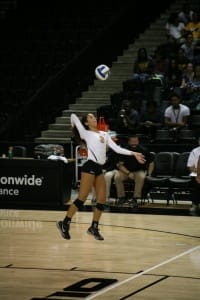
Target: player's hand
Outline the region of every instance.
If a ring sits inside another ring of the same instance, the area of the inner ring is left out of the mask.
[[[133,154],[139,163],[144,164],[146,162],[145,158],[143,154],[137,152],[133,152]]]
[[[129,179],[134,180],[134,175],[131,171],[128,176]]]

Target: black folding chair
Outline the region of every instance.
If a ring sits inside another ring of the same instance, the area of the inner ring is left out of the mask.
[[[174,170],[174,164],[177,158],[178,154],[179,153],[171,152],[160,152],[155,154],[154,162],[155,164],[155,168],[153,174],[154,175],[150,177],[146,177],[144,186],[143,191],[144,189],[144,202],[149,196],[149,198],[153,203],[155,199],[163,200],[167,200],[167,205],[169,205],[170,198],[171,194],[170,193],[169,178],[171,178],[173,174]]]
[[[169,178],[169,182],[170,192],[171,196],[176,203],[177,203],[178,200],[189,200],[190,198],[191,191],[192,187],[192,179],[189,175],[189,170],[187,166],[187,162],[189,155],[190,152],[182,152],[184,153],[180,153],[175,164],[175,168],[173,176]]]

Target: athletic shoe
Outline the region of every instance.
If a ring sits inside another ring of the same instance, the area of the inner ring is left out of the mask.
[[[91,227],[88,228],[87,233],[94,236],[96,238],[94,239],[100,240],[104,240],[104,239],[100,234],[98,228],[95,228],[91,226]]]
[[[71,226],[67,225],[63,226],[63,221],[59,221],[55,223],[57,224],[56,225],[61,234],[64,239],[70,239],[71,237],[69,233],[69,227]]]
[[[115,204],[120,205],[126,204],[125,203],[126,201],[125,197],[120,197],[117,199],[117,203]]]
[[[194,203],[190,209],[190,214],[194,216],[197,216],[198,214],[198,205],[195,204]]]
[[[138,201],[142,201],[138,198],[133,198],[131,202],[133,208],[137,208],[138,206]]]

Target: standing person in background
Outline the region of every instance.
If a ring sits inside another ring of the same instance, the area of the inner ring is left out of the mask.
[[[188,159],[187,165],[191,173],[190,172],[190,176],[192,177],[192,191],[191,196],[192,206],[190,210],[191,214],[194,215],[198,215],[200,212],[200,137],[199,140],[199,146],[193,149],[190,153]]]
[[[88,229],[87,233],[92,235],[98,240],[102,240],[104,239],[99,232],[98,226],[101,215],[104,208],[104,204],[106,199],[106,187],[105,180],[103,172],[103,166],[106,160],[106,154],[107,148],[111,148],[115,152],[120,154],[134,156],[141,164],[145,163],[145,159],[143,155],[139,153],[126,149],[124,149],[119,146],[113,141],[108,133],[104,131],[99,131],[97,128],[97,119],[93,114],[89,113],[82,117],[82,123],[80,120],[75,114],[71,114],[71,122],[72,128],[76,128],[79,134],[81,139],[85,141],[87,146],[88,154],[87,160],[82,167],[81,172],[81,176],[79,192],[78,197],[70,206],[68,210],[67,214],[63,221],[58,221],[56,224],[63,238],[67,239],[71,239],[69,231],[71,220],[77,210],[82,208],[88,196],[93,186],[95,190],[96,200],[97,201],[96,206],[93,212],[93,218],[91,226]]]

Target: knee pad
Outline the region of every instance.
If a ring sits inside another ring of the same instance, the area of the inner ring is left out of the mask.
[[[78,209],[82,208],[82,207],[84,203],[84,202],[78,199],[76,199],[73,203]]]
[[[96,206],[97,209],[101,211],[105,210],[104,209],[104,204],[100,203],[97,203]]]

